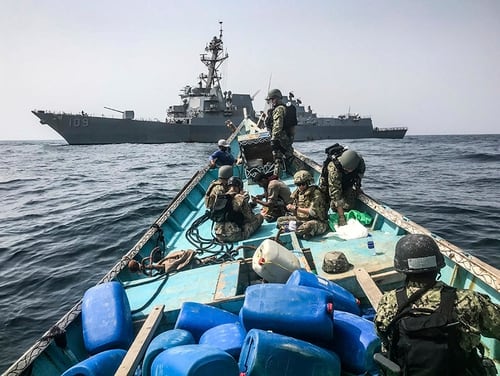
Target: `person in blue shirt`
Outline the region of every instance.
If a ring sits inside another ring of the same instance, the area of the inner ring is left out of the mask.
[[[209,157],[210,168],[214,168],[226,165],[232,165],[235,163],[235,159],[230,150],[230,146],[225,139],[220,139],[218,142],[218,150],[211,154],[210,159]]]

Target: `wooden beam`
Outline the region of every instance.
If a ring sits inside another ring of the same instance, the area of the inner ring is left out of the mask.
[[[114,376],[130,376],[134,375],[135,371],[141,360],[147,347],[153,336],[155,331],[159,324],[163,315],[164,305],[155,306],[146,319],[132,344]]]
[[[359,284],[370,302],[375,310],[377,309],[380,300],[383,294],[372,278],[364,268],[355,268],[355,272],[356,278]]]
[[[306,270],[306,271],[311,272],[311,267],[308,262],[307,259],[304,254],[303,251],[302,247],[301,247],[297,236],[295,232],[290,232],[290,237],[292,241],[292,245],[295,251],[296,250],[300,250],[301,254],[297,256],[298,258],[301,262]]]

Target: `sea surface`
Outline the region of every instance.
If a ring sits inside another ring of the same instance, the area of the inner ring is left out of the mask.
[[[4,371],[80,299],[85,290],[97,283],[122,255],[132,247],[194,173],[206,163],[215,145],[205,144],[190,144],[71,146],[62,141],[0,142],[0,349],[0,372]],[[500,135],[468,135],[464,136],[408,136],[402,140],[342,140],[343,144],[360,152],[365,158],[367,169],[363,183],[365,193],[395,209],[414,221],[495,267],[500,269]],[[335,141],[296,142],[295,147],[320,163],[324,160],[324,149]]]

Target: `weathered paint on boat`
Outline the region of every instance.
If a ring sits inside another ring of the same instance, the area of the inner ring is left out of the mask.
[[[252,250],[264,240],[276,236],[277,230],[274,223],[266,223],[249,239],[234,244],[235,256],[233,260],[204,266],[171,274],[167,278],[159,276],[153,277],[130,272],[127,266],[131,259],[140,260],[149,256],[164,237],[166,253],[194,248],[186,237],[192,224],[205,213],[203,198],[208,185],[216,178],[217,172],[206,167],[198,170],[131,250],[124,255],[100,282],[117,281],[124,286],[132,312],[136,335],[150,313],[159,305],[164,305],[162,319],[154,333],[163,332],[174,327],[183,302],[194,302],[211,305],[237,314],[243,305],[245,289],[251,284],[263,282],[252,269],[251,262]],[[357,271],[365,269],[381,290],[391,289],[401,284],[404,277],[393,269],[394,245],[400,237],[407,233],[431,233],[427,230],[384,204],[362,193],[357,209],[369,213],[374,219],[369,228],[376,246],[377,254],[373,255],[367,248],[366,238],[343,241],[332,232],[307,241],[298,239],[293,232],[281,234],[280,241],[298,257],[303,268],[340,285],[361,299],[362,305],[367,308],[374,299],[356,276]],[[6,371],[5,375],[58,375],[89,356],[83,344],[81,312],[82,302],[76,305]],[[497,269],[464,252],[444,239],[431,234],[438,243],[446,261],[446,266],[442,271],[442,280],[452,286],[475,290],[489,295],[494,302],[499,303],[500,289]],[[265,143],[265,134],[240,135],[238,140],[238,133],[254,127],[247,118],[229,139],[234,153],[241,153],[246,161],[258,157],[259,143]],[[331,274],[324,272],[321,267],[324,255],[331,250],[343,251],[353,267],[345,273]],[[488,356],[494,359],[499,369],[500,349],[498,341],[485,338],[484,342]],[[317,163],[297,151],[296,156],[313,172],[317,182],[321,168]],[[211,224],[208,220],[199,226],[198,233],[210,238]],[[245,178],[245,169],[249,164],[234,166],[234,174]],[[245,181],[245,188],[251,194],[261,193],[258,186]],[[283,180],[292,187],[292,176],[287,176]],[[270,159],[269,153],[262,153],[264,163]],[[65,345],[62,338],[67,340]]]

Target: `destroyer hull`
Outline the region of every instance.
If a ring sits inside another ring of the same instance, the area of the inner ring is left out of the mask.
[[[239,124],[244,116],[233,116],[229,118],[223,118],[219,116],[213,118],[193,119],[191,124],[177,123],[171,123],[149,120],[138,120],[88,116],[79,114],[59,114],[41,111],[31,111],[39,118],[41,123],[48,125],[53,129],[71,145],[134,143],[148,144],[188,142],[212,143],[218,139],[227,138],[231,133],[231,129],[224,124],[226,120],[230,120],[235,124]],[[400,139],[405,136],[407,128],[373,128],[371,119],[367,118],[355,121],[350,119],[327,118],[319,119],[317,123],[297,126],[296,131],[295,141],[305,141],[327,139],[391,138]]]

